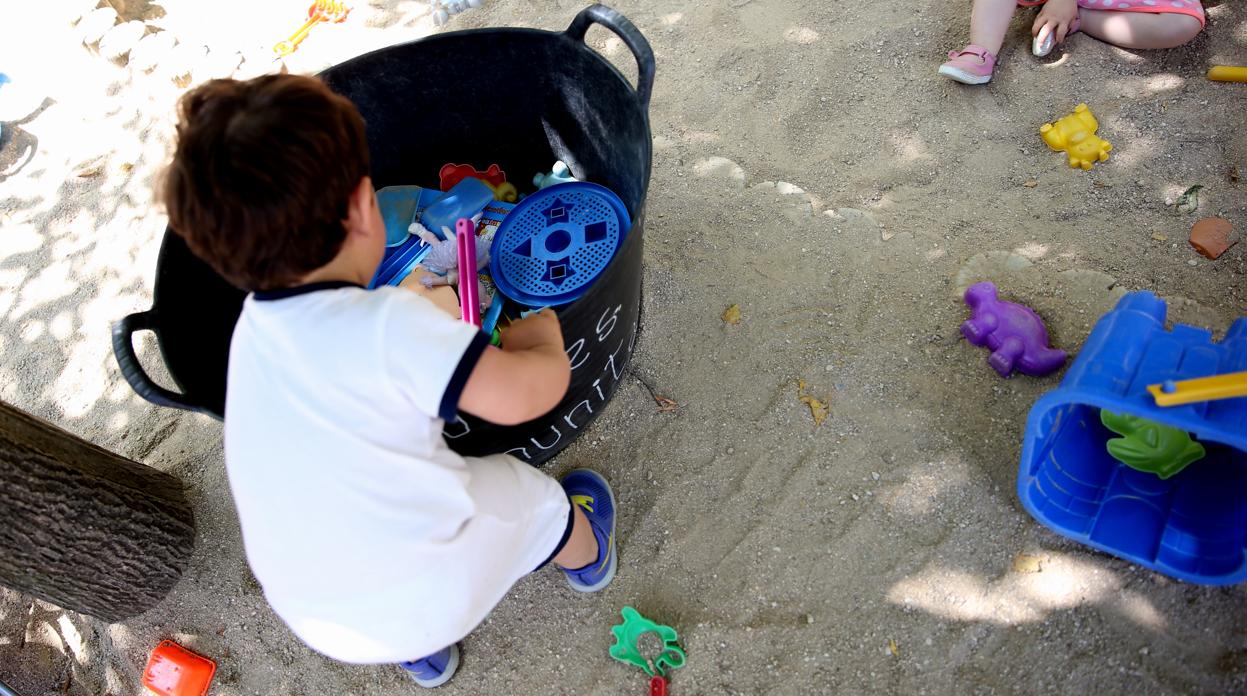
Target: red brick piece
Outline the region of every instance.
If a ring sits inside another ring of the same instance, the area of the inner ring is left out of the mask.
[[[1196,251],[1207,258],[1215,260],[1236,243],[1237,239],[1230,239],[1233,228],[1230,222],[1220,217],[1211,217],[1200,220],[1193,226],[1189,241]]]

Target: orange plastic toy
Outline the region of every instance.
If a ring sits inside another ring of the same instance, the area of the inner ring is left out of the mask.
[[[321,23],[339,23],[345,20],[350,10],[346,3],[333,0],[317,0],[308,8],[308,20],[288,38],[274,45],[274,51],[279,58],[293,53],[315,25]]]
[[[1041,136],[1052,150],[1066,152],[1070,166],[1090,170],[1095,163],[1107,160],[1112,144],[1096,136],[1098,122],[1086,104],[1079,104],[1073,113],[1063,117],[1054,123],[1045,123],[1040,130]]]
[[[515,203],[518,198],[518,192],[514,185],[507,182],[506,174],[496,163],[490,165],[485,171],[477,170],[470,165],[447,163],[440,169],[440,190],[448,191],[466,178],[475,178],[485,183],[493,192],[496,200]]]
[[[196,654],[169,640],[160,643],[152,653],[144,672],[142,682],[144,686],[159,696],[204,696],[208,689],[217,665],[211,660]]]

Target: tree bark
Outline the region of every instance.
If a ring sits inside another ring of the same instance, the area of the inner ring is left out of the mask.
[[[111,453],[0,401],[0,585],[109,622],[119,621],[150,609],[169,593],[190,561],[194,541],[194,517],[178,478]]]

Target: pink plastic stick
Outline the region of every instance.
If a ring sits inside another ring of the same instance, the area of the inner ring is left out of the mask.
[[[469,218],[459,218],[456,223],[456,231],[458,251],[458,260],[459,284],[462,318],[466,322],[481,327],[481,318],[476,273],[477,254],[474,223]]]

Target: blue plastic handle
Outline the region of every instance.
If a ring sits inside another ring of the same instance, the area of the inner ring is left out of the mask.
[[[447,241],[454,241],[456,222],[461,218],[471,218],[480,213],[493,201],[493,191],[484,183],[477,179],[469,177],[462,180],[425,209],[421,216],[421,224],[431,232],[442,237]],[[443,228],[450,230],[450,237],[446,236]]]
[[[490,305],[487,310],[482,323],[482,331],[491,335],[501,316],[505,303],[505,298],[500,291],[496,290]]]

